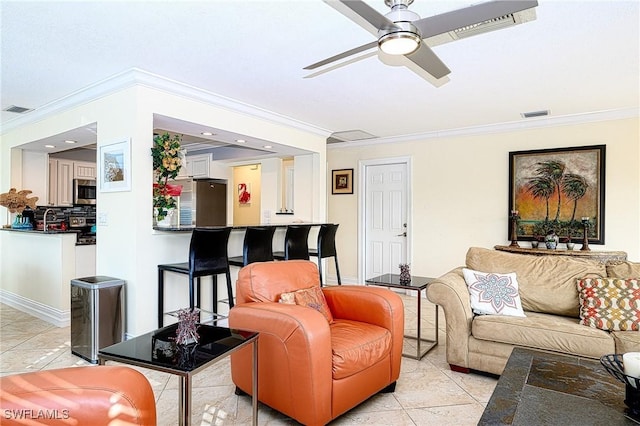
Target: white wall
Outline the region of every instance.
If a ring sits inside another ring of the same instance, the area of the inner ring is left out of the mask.
[[[411,229],[412,235],[412,273],[428,276],[438,276],[457,266],[463,265],[467,249],[471,246],[491,247],[507,243],[508,185],[508,152],[513,151],[606,144],[605,245],[590,245],[593,250],[622,250],[627,252],[630,260],[640,261],[640,133],[638,118],[626,119],[467,136],[442,137],[399,143],[352,147],[342,146],[328,149],[328,169],[354,168],[357,172],[359,160],[404,156],[411,156],[413,163],[412,187],[413,207]],[[329,221],[339,223],[340,227],[336,238],[342,278],[357,283],[358,226],[358,186],[354,188],[354,195],[328,195]],[[353,179],[357,186],[358,176]]]
[[[23,151],[22,158],[23,167],[22,178],[22,186],[17,190],[26,189],[33,191],[28,197],[38,197],[37,205],[48,205],[48,193],[47,189],[48,175],[48,156],[46,153],[27,151]]]

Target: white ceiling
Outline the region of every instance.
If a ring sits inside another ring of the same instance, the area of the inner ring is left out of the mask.
[[[540,0],[535,21],[432,48],[452,71],[449,83],[437,89],[406,68],[387,66],[374,56],[307,80],[302,67],[373,40],[370,34],[319,0],[275,1],[102,1],[80,2],[1,0],[1,108],[17,105],[36,109],[97,82],[134,67],[312,125],[329,133],[358,129],[382,138],[521,121],[520,113],[549,109],[553,117],[640,107],[640,1],[572,1]],[[416,0],[410,8],[424,17],[470,5],[470,1]],[[389,11],[382,0],[367,1],[382,13]],[[1,122],[7,124],[19,115],[2,111]]]

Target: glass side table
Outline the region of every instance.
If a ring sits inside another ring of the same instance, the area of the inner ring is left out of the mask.
[[[425,290],[429,284],[434,278],[423,277],[419,276],[412,276],[410,282],[400,281],[400,275],[396,274],[385,274],[380,276],[368,279],[365,282],[366,285],[372,285],[409,290],[413,290],[417,291],[417,336],[404,335],[405,338],[412,340],[416,342],[416,354],[402,352],[403,356],[414,359],[419,360],[434,347],[438,345],[438,305],[435,305],[435,334],[433,340],[426,339],[422,337],[421,328],[421,296],[422,290]]]
[[[179,376],[179,426],[191,425],[191,393],[193,375],[229,355],[233,352],[250,344],[253,346],[252,384],[252,395],[253,425],[257,425],[258,413],[258,400],[257,396],[258,384],[258,333],[209,325],[200,325],[198,331],[200,338],[198,343],[186,345],[177,345],[174,340],[177,328],[177,323],[165,327],[101,349],[98,353],[99,364],[103,365],[108,361],[115,361],[126,364],[138,366]]]

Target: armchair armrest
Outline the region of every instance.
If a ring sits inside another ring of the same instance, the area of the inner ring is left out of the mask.
[[[0,377],[0,408],[2,412],[2,425],[27,424],[29,420],[40,425],[76,424],[81,425],[108,425],[119,424],[151,426],[156,424],[156,406],[153,391],[148,381],[140,372],[126,366],[97,366],[93,367],[78,367],[37,371]],[[41,414],[41,417],[32,417]]]
[[[330,399],[317,398],[318,394],[330,395],[332,391],[332,361],[331,338],[329,324],[321,313],[307,307],[269,302],[256,302],[237,305],[230,310],[229,321],[230,327],[258,332],[258,372],[259,376],[258,391],[259,400],[294,418],[304,418],[309,415],[311,418],[331,420],[331,412]],[[251,347],[246,347],[231,355],[232,378],[234,383],[246,393],[251,394],[252,354]],[[296,414],[301,411],[307,414]]]
[[[432,281],[427,288],[427,298],[432,302],[442,307],[445,314],[447,335],[447,363],[461,367],[468,367],[469,339],[471,335],[473,315],[470,304],[468,289],[462,273],[462,267],[459,267]]]
[[[337,319],[345,319],[374,324],[387,329],[392,332],[399,330],[403,335],[404,323],[404,309],[402,299],[395,293],[387,289],[377,287],[351,286],[341,285],[343,286],[323,287],[322,289],[333,316]]]

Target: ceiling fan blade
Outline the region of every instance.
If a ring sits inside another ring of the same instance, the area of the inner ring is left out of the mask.
[[[525,10],[538,6],[538,0],[496,0],[474,5],[468,7],[413,21],[413,25],[419,29],[423,38],[431,37],[464,27]]]
[[[449,74],[451,71],[426,44],[423,42],[417,50],[409,55],[404,56],[434,77],[434,78],[439,79]]]
[[[450,80],[448,76],[437,79],[424,69],[412,61],[407,57],[403,55],[392,55],[386,54],[382,51],[378,51],[378,57],[381,62],[389,66],[404,66],[432,85],[437,88],[449,82]]]
[[[312,78],[351,64],[370,57],[374,56],[379,52],[376,50],[372,51],[363,53],[358,56],[353,56],[347,60],[335,64],[321,69],[305,76],[302,78]]]
[[[377,47],[377,41],[375,41],[370,43],[354,48],[339,54],[310,65],[303,68],[305,70],[312,70],[348,57],[375,47]]]
[[[394,23],[374,9],[366,3],[360,0],[325,0],[323,1],[332,7],[377,37],[379,29],[389,29],[398,28]]]

